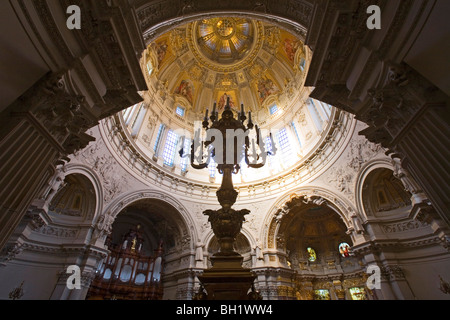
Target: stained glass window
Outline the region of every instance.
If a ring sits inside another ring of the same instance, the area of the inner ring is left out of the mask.
[[[174,162],[175,152],[176,154],[176,149],[179,137],[179,135],[170,130],[167,135],[165,146],[163,154],[164,164],[169,166],[173,166]]]
[[[315,300],[330,300],[330,297],[329,290],[323,289],[317,289],[319,290],[314,290],[314,296]]]
[[[347,243],[344,242],[339,245],[339,253],[340,253],[342,257],[349,257],[350,255],[350,247],[348,243]]]
[[[311,263],[312,262],[316,261],[317,257],[316,253],[314,249],[310,247],[308,247],[307,250],[308,255],[308,259]]]
[[[352,287],[354,288],[350,288],[349,290],[352,300],[366,300],[366,298],[365,289],[362,287]]]

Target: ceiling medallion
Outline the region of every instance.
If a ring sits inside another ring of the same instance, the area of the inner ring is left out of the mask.
[[[243,18],[231,17],[215,17],[194,22],[188,25],[187,30],[187,34],[188,44],[196,59],[201,65],[211,70],[224,73],[236,71],[243,68],[252,62],[256,57],[263,44],[263,27],[261,22]]]
[[[215,26],[216,32],[217,33],[224,39],[226,39],[232,35],[235,34],[236,26],[235,28],[235,23],[229,19],[225,18],[226,19],[219,19]]]

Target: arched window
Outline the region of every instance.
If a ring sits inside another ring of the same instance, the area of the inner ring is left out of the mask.
[[[120,280],[123,282],[127,282],[131,279],[132,271],[132,266],[130,264],[126,264],[122,269],[120,275]]]
[[[309,111],[317,130],[321,131],[322,130],[323,122],[322,118],[321,118],[313,99],[309,98],[307,101],[307,106]]]
[[[278,141],[281,151],[281,158],[280,159],[282,163],[291,164],[294,159],[294,157],[292,157],[292,151],[288,135],[286,128],[282,128],[277,134]]]
[[[141,104],[136,104],[128,108],[123,111],[123,116],[125,123],[127,126],[131,123],[134,118],[135,120],[136,112],[136,111],[140,105]]]
[[[266,159],[267,162],[270,168],[273,168],[275,162],[274,161],[274,150],[272,142],[272,139],[269,137],[271,136],[267,136],[265,140],[265,149],[268,155]]]
[[[292,120],[291,125],[292,129],[296,136],[299,144],[300,148],[302,148],[302,144],[300,136],[296,126],[294,122]]]
[[[331,300],[329,290],[325,289],[317,289],[319,290],[314,290],[314,299],[317,300]]]
[[[366,296],[364,287],[352,287],[354,288],[349,288],[349,290],[352,300],[366,300]]]
[[[144,284],[145,282],[145,275],[142,273],[141,273],[137,275],[135,279],[135,284],[140,285]]]
[[[129,120],[135,106],[131,106],[133,107],[130,107],[124,110],[123,111],[122,113],[124,121],[126,122],[124,123],[128,123]]]
[[[154,147],[154,152],[156,153],[159,148],[165,126],[164,124],[160,124],[157,135]]]
[[[111,269],[109,269],[109,268],[105,270],[103,277],[103,279],[108,280],[110,279],[112,274]]]
[[[138,133],[140,129],[144,119],[145,115],[145,105],[143,102],[139,107],[139,109],[131,127],[131,134],[132,136],[136,136]]]
[[[154,265],[153,276],[153,281],[158,282],[160,281],[161,271],[161,267],[162,259],[161,257],[157,257]]]
[[[331,105],[328,104],[323,102],[319,102],[322,110],[325,115],[325,118],[328,120],[330,118],[331,114]]]
[[[209,174],[211,178],[214,178],[215,177],[216,169],[216,163],[212,157],[211,156],[210,161],[208,167]]]
[[[301,58],[300,61],[299,66],[302,72],[303,70],[304,72],[306,65],[306,60],[303,58]]]
[[[183,106],[178,105],[176,108],[175,112],[178,116],[183,117],[184,117],[185,113],[185,108],[181,107]]]
[[[279,110],[276,104],[275,104],[269,107],[270,116],[271,115],[275,114]]]
[[[151,76],[153,72],[154,68],[151,60],[149,60],[147,64],[147,69],[149,76]]]
[[[181,157],[180,164],[181,169],[184,173],[187,170],[189,159],[191,144],[191,139],[186,138],[184,139],[183,150],[183,156],[185,157]]]
[[[176,152],[176,148],[178,143],[179,135],[174,132],[170,129],[167,135],[167,136],[163,153],[164,164],[169,166],[173,166]]]
[[[344,242],[343,242],[339,244],[339,253],[340,253],[342,257],[349,257],[350,255],[350,247],[348,243]]]
[[[307,248],[308,260],[311,262],[315,262],[317,260],[317,256],[315,250],[313,248],[309,247]]]

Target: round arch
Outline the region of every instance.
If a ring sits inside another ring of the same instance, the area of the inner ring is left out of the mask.
[[[238,1],[222,2],[219,4],[212,2],[202,2],[201,8],[196,5],[195,1],[185,1],[180,5],[179,1],[166,0],[155,3],[148,1],[142,2],[137,5],[136,14],[143,32],[146,45],[165,32],[175,28],[181,24],[201,19],[207,19],[223,15],[232,16],[236,15],[243,16],[269,22],[277,25],[281,28],[297,34],[301,39],[305,40],[306,34],[306,26],[310,25],[313,14],[314,4],[305,0],[296,1],[295,4],[288,0],[281,0],[272,4],[268,1],[261,2],[245,1]]]
[[[138,190],[122,196],[113,201],[108,207],[105,212],[111,225],[121,211],[128,206],[142,200],[159,200],[173,207],[178,213],[183,223],[190,238],[190,248],[193,249],[195,244],[195,240],[199,237],[199,233],[193,220],[186,207],[173,196],[161,191],[153,190]]]
[[[89,212],[83,221],[92,223],[96,218],[103,210],[103,191],[100,179],[96,173],[88,167],[84,165],[74,164],[69,164],[64,167],[64,176],[66,177],[72,175],[79,175],[87,179],[90,183],[93,188],[94,196],[95,200],[95,204],[93,212]]]
[[[401,216],[408,216],[411,208],[411,199],[412,195],[405,186],[403,182],[398,176],[392,162],[386,160],[384,161],[376,161],[368,165],[358,178],[356,198],[358,208],[364,217],[364,223],[374,218],[391,219],[395,217],[398,219]]]
[[[392,162],[386,159],[378,159],[367,162],[364,165],[359,172],[356,178],[355,200],[358,212],[359,212],[364,224],[369,218],[365,209],[364,210],[363,197],[363,186],[366,179],[369,175],[371,173],[375,170],[380,168],[387,169],[393,171],[394,169]]]
[[[257,246],[257,242],[255,238],[253,237],[252,233],[248,231],[245,227],[243,227],[240,233],[245,237],[249,244],[251,248],[255,248]],[[214,234],[212,230],[208,231],[210,232],[207,232],[203,240],[202,241],[205,245],[205,251],[208,252],[209,246],[214,236]]]
[[[236,239],[236,250],[244,257],[244,262],[243,260],[244,267],[249,268],[253,266],[252,256],[256,247],[256,243],[254,238],[250,232],[244,228],[242,228]],[[211,229],[206,235],[203,242],[205,245],[204,249],[204,253],[208,254],[208,257],[211,253],[210,250],[212,246],[217,247],[218,251],[219,247],[218,243],[212,230]],[[239,252],[244,246],[244,245],[248,245],[248,249],[244,252]]]
[[[67,164],[56,173],[59,177],[63,176],[64,180],[59,189],[53,196],[49,195],[52,199],[48,199],[49,211],[52,206],[52,203],[64,201],[62,203],[66,209],[63,210],[66,214],[56,216],[52,214],[52,220],[56,219],[57,223],[67,223],[71,224],[76,223],[91,224],[102,211],[103,209],[103,189],[99,178],[96,173],[92,171],[89,167],[82,165]],[[73,202],[72,205],[77,201],[75,195],[65,195],[60,193],[74,193],[73,186],[78,193],[82,192],[78,198],[78,209],[70,208],[69,209],[67,201]],[[85,213],[81,215],[75,213],[79,211],[79,210],[86,211]],[[62,216],[71,216],[67,219],[63,219]],[[85,201],[94,202],[86,204]]]
[[[263,245],[265,250],[276,249],[276,240],[280,225],[280,222],[284,215],[288,214],[290,205],[294,201],[300,201],[306,204],[312,203],[318,205],[325,205],[329,207],[338,214],[347,228],[347,231],[351,236],[354,243],[356,242],[355,233],[363,233],[364,230],[354,207],[349,201],[338,196],[332,192],[320,187],[301,187],[301,188],[290,191],[281,196],[277,201],[270,209],[264,220],[263,225],[266,226],[261,232],[261,239],[264,239]]]

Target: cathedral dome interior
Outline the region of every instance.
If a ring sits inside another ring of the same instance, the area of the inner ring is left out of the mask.
[[[120,125],[130,145],[148,162],[162,154],[161,170],[196,183],[219,185],[222,177],[216,171],[214,162],[210,163],[209,170],[189,170],[188,157],[180,157],[177,152],[183,147],[187,150],[206,112],[212,112],[215,103],[219,114],[223,113],[227,100],[236,119],[239,115],[242,107],[251,114],[253,122],[261,128],[266,150],[271,150],[270,132],[277,141],[284,141],[278,153],[267,158],[268,165],[257,170],[246,166],[242,158],[240,173],[233,176],[234,183],[241,187],[251,184],[261,184],[278,178],[293,170],[300,170],[316,157],[317,149],[325,150],[331,145],[325,141],[337,129],[334,120],[344,116],[332,106],[309,97],[311,89],[304,86],[311,53],[300,38],[272,24],[258,20],[232,17],[219,17],[187,23],[163,34],[149,44],[141,60],[141,66],[150,90],[141,92],[144,101],[125,110],[117,116],[116,123]],[[174,145],[158,145],[165,134],[169,136],[166,140]],[[348,119],[340,124],[350,126],[352,122]],[[316,170],[325,163],[319,163]]]
[[[229,1],[221,3],[199,0],[118,0],[80,1],[68,7],[66,1],[1,1],[2,29],[12,31],[0,37],[0,235],[0,299],[25,300],[297,300],[450,300],[450,238],[449,145],[450,65],[447,57],[450,3],[445,0],[382,1],[330,0]],[[228,148],[232,140],[232,160],[220,154],[218,146]],[[224,135],[225,129],[244,133],[246,138]]]

